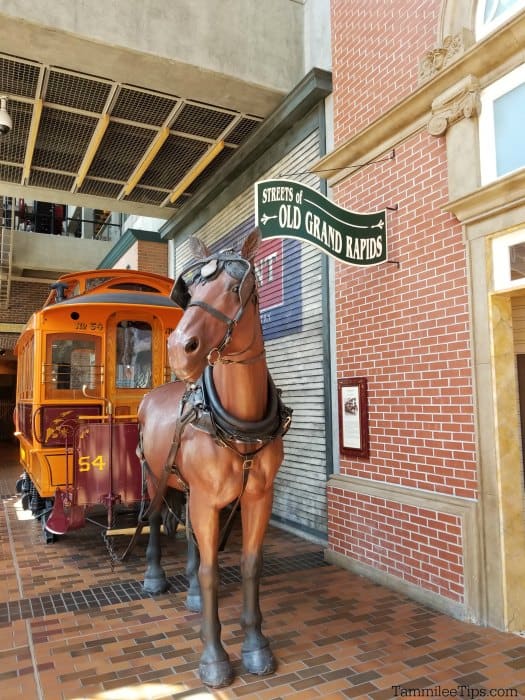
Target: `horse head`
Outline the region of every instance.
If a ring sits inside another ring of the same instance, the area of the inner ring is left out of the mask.
[[[239,253],[231,249],[212,253],[202,241],[195,237],[190,238],[190,249],[196,259],[183,269],[175,283],[171,295],[173,300],[186,311],[167,341],[170,366],[179,379],[189,382],[196,381],[207,365],[235,361],[227,359],[253,348],[255,338],[254,323],[260,325],[257,298],[257,284],[253,261],[261,240],[260,230],[256,228],[246,237]]]

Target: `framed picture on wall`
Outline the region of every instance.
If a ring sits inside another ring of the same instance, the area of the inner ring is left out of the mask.
[[[338,380],[338,399],[339,421],[340,453],[347,456],[362,457],[369,457],[368,408],[367,378],[344,378]]]

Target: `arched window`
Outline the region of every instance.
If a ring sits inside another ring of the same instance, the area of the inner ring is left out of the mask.
[[[525,7],[525,0],[479,0],[477,7],[475,32],[477,41],[481,39],[490,33],[513,16],[519,10]]]

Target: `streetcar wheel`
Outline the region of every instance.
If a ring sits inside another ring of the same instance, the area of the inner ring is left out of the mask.
[[[16,494],[21,494],[23,489],[24,477],[20,477],[16,482],[15,486],[15,490]]]
[[[22,495],[21,502],[23,510],[28,510],[30,505],[31,498],[30,494],[26,492]]]

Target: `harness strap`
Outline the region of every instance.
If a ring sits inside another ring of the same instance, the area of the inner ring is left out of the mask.
[[[179,448],[183,431],[187,424],[193,421],[197,416],[197,412],[195,408],[192,404],[187,405],[183,396],[179,405],[179,413],[176,420],[174,433],[171,446],[153,498],[150,503],[143,517],[147,518],[151,512],[155,512],[159,507],[164,498],[169,477],[174,474],[173,470],[173,466],[177,452]],[[181,483],[187,488],[180,476],[179,477]],[[184,411],[185,406],[187,410]]]
[[[258,451],[250,453],[245,458],[243,462],[243,482],[240,494],[232,506],[228,517],[220,533],[219,540],[219,551],[223,551],[232,528],[233,524],[233,518],[238,509],[242,497],[246,488],[250,470],[253,465],[253,458]]]
[[[215,308],[207,303],[203,301],[195,300],[188,303],[186,308],[195,307],[199,307],[203,309],[219,320],[223,322],[229,326],[236,323],[236,319],[233,319],[227,316],[219,310]]]

